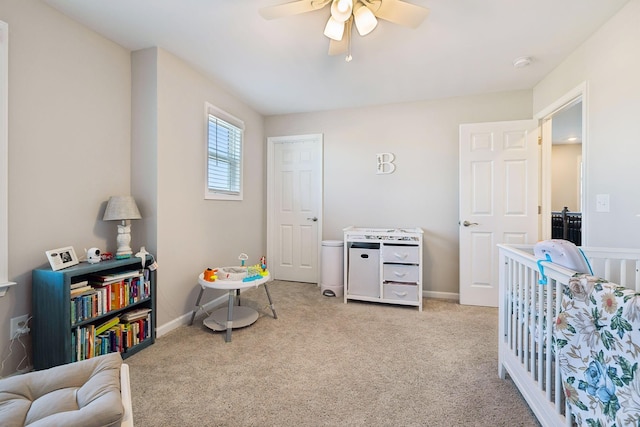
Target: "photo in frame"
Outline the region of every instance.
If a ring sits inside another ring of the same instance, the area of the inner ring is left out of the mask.
[[[78,258],[75,252],[73,247],[69,246],[70,247],[66,247],[50,250],[45,252],[46,254],[52,269],[54,271],[60,270],[78,264],[79,262]]]

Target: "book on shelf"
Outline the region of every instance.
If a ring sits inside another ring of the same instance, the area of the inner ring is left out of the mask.
[[[99,335],[106,331],[112,327],[118,324],[120,321],[119,317],[115,317],[97,326],[95,330],[95,335]]]
[[[77,361],[112,352],[125,352],[152,337],[152,308],[134,305],[151,297],[151,282],[141,269],[107,274],[91,274],[84,280],[71,285],[71,333],[72,359]],[[110,313],[113,315],[98,320],[99,316],[104,316]]]
[[[83,287],[88,285],[89,283],[88,279],[74,283],[70,284],[70,288],[71,290]]]
[[[152,330],[151,313],[147,313],[144,317],[125,322],[115,317],[104,323],[98,326],[92,325],[88,325],[75,327],[72,331],[72,355],[73,361],[78,361],[113,352],[127,352],[132,348],[148,339],[152,337]]]
[[[75,341],[75,348],[72,353],[74,361],[79,361],[94,357],[95,353],[94,349],[95,333],[95,328],[93,325],[89,325],[83,328],[77,327],[72,334],[72,342]]]
[[[73,323],[78,323],[87,319],[105,314],[107,311],[104,305],[104,301],[106,298],[104,292],[98,291],[92,288],[92,291],[86,292],[72,298],[71,301],[71,317]]]
[[[71,313],[72,325],[110,312],[114,310],[119,310],[150,297],[151,291],[149,281],[145,280],[144,275],[138,270],[115,274],[91,276],[86,285],[71,290]]]
[[[133,270],[129,271],[107,274],[97,274],[89,276],[92,283],[101,283],[103,284],[115,282],[119,282],[125,279],[142,276],[144,275],[139,271],[141,270]]]
[[[72,298],[87,292],[93,291],[93,287],[87,284],[86,285],[76,288],[74,288],[70,290],[70,294]]]
[[[139,308],[141,309],[137,309],[129,311],[120,316],[120,319],[124,322],[130,322],[144,318],[146,318],[151,311],[151,308]]]
[[[93,325],[89,325],[87,329],[87,348],[85,349],[86,357],[87,358],[92,358],[94,355],[94,346],[95,330],[95,326]]]

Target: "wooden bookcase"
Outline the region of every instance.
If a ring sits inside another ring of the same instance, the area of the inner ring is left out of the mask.
[[[95,264],[84,263],[58,271],[52,271],[48,264],[32,271],[32,339],[34,368],[38,370],[72,362],[75,343],[72,342],[72,335],[77,328],[89,325],[98,325],[114,317],[135,309],[146,308],[151,310],[151,332],[148,338],[122,353],[123,359],[155,343],[156,333],[156,270],[148,272],[150,296],[121,308],[75,323],[71,320],[71,284],[90,279],[92,275],[113,274],[142,269],[141,258],[133,258],[102,261]],[[146,256],[145,267],[153,262],[151,256]]]

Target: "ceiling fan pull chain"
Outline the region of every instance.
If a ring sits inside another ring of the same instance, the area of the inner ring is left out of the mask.
[[[346,25],[345,32],[346,30],[347,44],[347,54],[345,58],[346,63],[347,62],[351,62],[352,58],[351,51],[351,29],[353,25],[353,16],[351,16],[347,22]]]

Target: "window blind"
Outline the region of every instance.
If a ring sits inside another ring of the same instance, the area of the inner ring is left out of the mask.
[[[239,127],[209,112],[208,117],[208,150],[207,173],[207,187],[210,192],[241,196],[242,142],[243,130]]]

